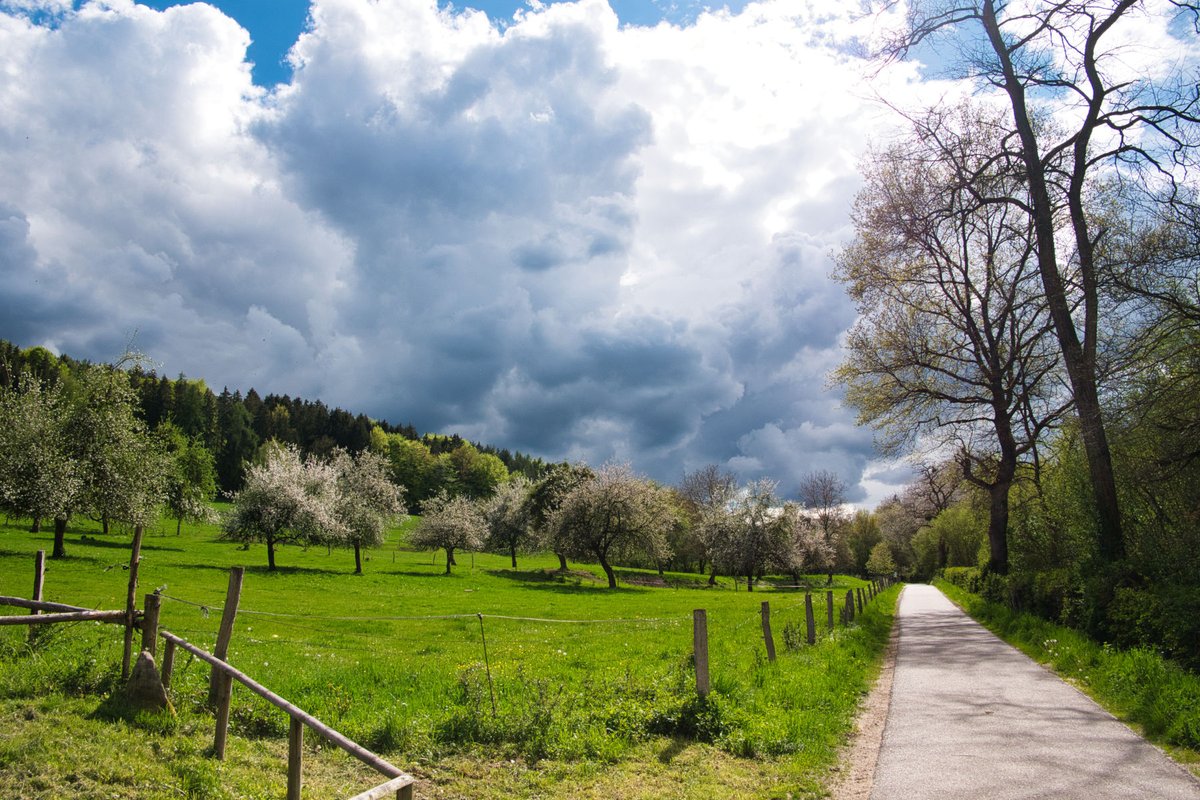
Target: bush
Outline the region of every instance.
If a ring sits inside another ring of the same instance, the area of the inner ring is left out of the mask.
[[[1166,585],[1149,589],[1124,587],[1116,589],[1108,611],[1108,622],[1114,644],[1124,648],[1149,647],[1193,670],[1200,670],[1200,587],[1181,587]]]
[[[982,574],[979,568],[973,567],[948,567],[943,572],[943,578],[952,584],[968,592],[975,594],[980,594],[982,589]]]

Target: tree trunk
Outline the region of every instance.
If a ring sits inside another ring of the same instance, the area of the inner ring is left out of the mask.
[[[598,553],[598,560],[608,579],[608,587],[614,590],[617,586],[617,582],[614,570],[613,569],[604,556]]]
[[[511,566],[514,571],[517,567],[517,548],[515,544],[513,544],[510,551],[511,557]]]
[[[561,552],[555,553],[558,557],[560,565],[559,569],[563,572],[568,572],[568,566],[567,561],[565,553]]]
[[[103,514],[101,519],[102,523],[102,531],[103,535],[107,536],[110,532],[109,528],[110,526],[109,519],[107,514]]]
[[[448,575],[451,574],[451,568],[455,562],[453,554],[453,547],[446,547],[445,549],[447,558],[446,559],[446,568],[444,574]]]
[[[182,521],[183,517],[181,516],[177,518],[177,531],[176,535],[179,536],[181,535],[181,531]]]
[[[717,570],[714,564],[709,576],[708,583],[709,586],[715,586],[717,578]]]
[[[268,535],[266,540],[268,559],[268,568],[270,572],[276,571],[275,556],[275,541],[273,536]]]
[[[746,577],[747,583],[747,591],[752,593],[754,584],[754,576],[748,573]]]
[[[1007,530],[1009,515],[1009,492],[1012,479],[995,482],[989,489],[989,515],[988,536],[990,551],[988,566],[989,571],[1001,574],[1007,574],[1009,568]]]
[[[65,558],[67,554],[65,548],[65,543],[64,539],[67,522],[66,518],[55,518],[54,523],[54,542],[52,554],[51,558]]]
[[[32,521],[30,532],[33,533],[41,533],[41,521],[40,517],[34,517]]]
[[[354,574],[362,574],[362,564],[360,548],[360,542],[354,542],[354,551],[356,568]]]
[[[1094,337],[1086,334],[1096,327],[1097,307],[1093,297],[1096,277],[1092,243],[1082,213],[1082,184],[1096,107],[1094,102],[1091,118],[1075,141],[1075,170],[1069,185],[1071,213],[1085,294],[1084,311],[1085,342],[1080,342],[1057,260],[1053,208],[1036,135],[1026,106],[1025,87],[1015,70],[995,15],[994,0],[984,3],[983,21],[990,43],[1002,66],[1005,90],[1009,98],[1033,204],[1039,273],[1074,398],[1096,506],[1098,526],[1097,543],[1100,557],[1109,563],[1124,557],[1120,512],[1110,451],[1099,402],[1094,360]]]

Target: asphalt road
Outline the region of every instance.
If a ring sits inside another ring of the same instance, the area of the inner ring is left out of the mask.
[[[1005,800],[1044,798],[1092,800],[1150,798],[1200,800],[1200,782],[1069,684],[991,634],[952,605],[941,592],[931,586],[911,585],[905,588],[898,611],[899,643],[891,700],[871,794],[871,800],[923,800],[937,798]]]

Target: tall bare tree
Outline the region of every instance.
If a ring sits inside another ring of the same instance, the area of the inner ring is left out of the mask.
[[[999,142],[997,155],[1014,154],[1021,162],[1025,196],[1000,198],[1020,205],[1031,219],[1038,273],[1076,405],[1098,516],[1097,550],[1103,560],[1118,561],[1124,554],[1119,504],[1108,437],[1101,411],[1097,351],[1101,309],[1097,255],[1105,230],[1097,227],[1086,204],[1098,177],[1116,174],[1135,181],[1150,180],[1164,184],[1166,193],[1195,162],[1200,103],[1194,80],[1178,71],[1155,75],[1152,69],[1138,68],[1132,54],[1143,45],[1128,33],[1141,20],[1158,15],[1161,30],[1167,30],[1172,15],[1185,15],[1193,28],[1200,30],[1200,6],[1179,0],[1153,6],[1141,0],[1038,0],[1026,4],[1003,0],[915,0],[907,9],[906,24],[884,47],[883,56],[904,59],[914,48],[937,39],[953,39],[943,53],[958,52],[952,70],[1000,93],[1011,115],[1010,134]],[[1165,61],[1143,51],[1144,64],[1161,64]],[[1052,116],[1056,124],[1039,126],[1039,121]]]
[[[937,449],[953,448],[964,477],[990,493],[991,568],[1007,572],[1008,495],[1022,457],[1035,449],[1041,436],[1069,408],[1069,398],[1057,392],[1058,352],[1053,346],[1051,315],[1039,285],[1031,220],[1017,202],[995,201],[995,197],[1021,197],[1021,185],[1011,172],[1012,163],[992,155],[1006,134],[999,117],[967,104],[951,113],[934,113],[916,123],[912,137],[870,157],[854,213],[857,238],[840,254],[837,274],[859,307],[860,317],[847,339],[847,357],[834,376],[847,386],[847,401],[859,410],[861,420],[881,430],[883,447],[894,454],[915,444]]]
[[[828,584],[832,585],[834,573],[838,567],[839,556],[846,550],[846,544],[843,540],[849,515],[845,506],[847,486],[844,480],[836,473],[826,470],[817,470],[807,474],[801,479],[798,489],[799,502],[814,518],[824,544],[826,557],[825,563],[816,565],[825,568]]]
[[[715,585],[718,565],[716,556],[725,540],[731,538],[733,526],[732,506],[738,494],[737,480],[733,474],[722,470],[716,465],[710,464],[685,475],[679,486],[679,494],[685,501],[695,534],[703,554],[701,568],[706,560],[710,566],[709,585]]]

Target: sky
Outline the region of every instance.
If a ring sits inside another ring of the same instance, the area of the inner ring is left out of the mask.
[[[688,0],[438,3],[431,0],[227,0],[213,4],[0,0],[0,338],[99,361],[113,360],[132,342],[164,374],[205,378],[211,387],[304,396],[423,431],[450,433],[553,460],[628,461],[638,471],[670,484],[705,464],[716,463],[744,479],[775,478],[786,497],[811,470],[832,470],[848,482],[851,500],[871,506],[909,478],[907,466],[879,461],[872,438],[827,382],[856,309],[830,274],[833,254],[852,236],[850,213],[866,149],[897,134],[901,122],[889,105],[918,109],[962,90],[906,62],[882,68],[858,55],[889,17],[859,17],[844,0],[765,0],[709,10]]]

